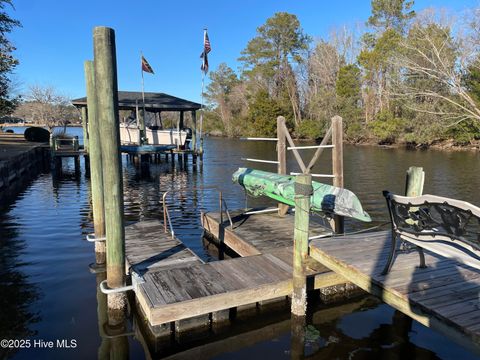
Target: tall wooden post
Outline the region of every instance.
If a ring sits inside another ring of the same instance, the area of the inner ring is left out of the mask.
[[[196,131],[197,127],[196,118],[196,112],[194,109],[192,112],[191,110],[192,124],[192,149],[194,152],[194,158],[195,160],[197,144],[196,143]]]
[[[94,54],[95,82],[98,111],[98,121],[100,128],[104,190],[106,243],[107,249],[107,283],[109,288],[116,288],[124,286],[125,252],[125,244],[123,200],[123,184],[121,170],[120,138],[119,129],[118,96],[116,60],[115,37],[113,29],[105,27],[95,27],[94,32]],[[123,323],[126,301],[124,293],[115,293],[108,296],[109,318],[109,324],[114,326]]]
[[[82,124],[83,132],[83,137],[84,149],[85,153],[88,153],[89,143],[88,123],[88,121],[87,108],[83,107],[81,109]]]
[[[103,189],[103,185],[102,162],[100,132],[97,114],[97,102],[95,85],[94,68],[93,61],[85,61],[84,68],[86,83],[87,104],[88,114],[88,132],[90,136],[89,147],[90,169],[91,188],[94,225],[95,238],[101,238],[105,237],[105,217]],[[105,264],[106,258],[106,247],[104,241],[95,241],[95,255],[97,264]]]
[[[333,179],[333,186],[344,188],[343,167],[343,121],[341,117],[337,115],[332,118],[332,145],[334,146],[332,150],[332,165],[334,178]],[[334,219],[333,229],[335,233],[344,233],[344,218],[335,214]]]
[[[408,169],[406,179],[405,196],[412,197],[421,196],[423,192],[425,174],[422,167],[413,167],[413,166]]]
[[[140,108],[138,112],[139,116],[138,122],[139,124],[139,145],[143,145],[145,142],[146,137],[145,124],[145,115],[144,108],[141,109]]]
[[[306,310],[306,284],[305,261],[308,256],[309,213],[310,205],[310,198],[313,192],[311,174],[302,174],[296,176],[295,187],[295,216],[294,239],[293,270],[293,289],[291,311],[293,315],[300,316],[305,316]]]
[[[180,111],[179,125],[179,129],[181,130],[184,129],[184,111]]]
[[[278,170],[278,174],[283,175],[287,175],[286,150],[286,136],[284,132],[285,119],[282,115],[277,118],[277,150]],[[278,203],[278,212],[279,216],[285,216],[290,206],[282,203]]]

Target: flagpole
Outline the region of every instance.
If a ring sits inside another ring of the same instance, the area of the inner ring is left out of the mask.
[[[206,72],[202,71],[202,76],[201,95],[201,113],[199,131],[200,139],[202,139],[203,122],[204,104],[204,85],[205,73]]]
[[[203,139],[202,135],[203,131],[203,125],[204,105],[204,87],[205,73],[206,75],[205,68],[205,59],[207,55],[205,53],[205,42],[206,38],[207,28],[204,28],[204,36],[203,40],[204,48],[203,67],[202,74],[201,95],[201,112],[199,129],[200,147],[200,151],[202,155],[203,153]]]
[[[144,140],[143,139],[145,136],[145,104],[144,85],[144,75],[143,66],[141,66],[142,89],[142,111],[140,125],[140,144],[142,145]],[[141,61],[143,61],[143,53],[141,50]]]

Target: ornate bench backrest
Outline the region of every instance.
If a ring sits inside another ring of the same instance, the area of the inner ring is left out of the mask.
[[[473,250],[480,251],[480,208],[477,207],[467,202],[431,195],[426,195],[415,197],[406,197],[395,195],[385,190],[383,194],[386,198],[394,232],[403,237],[416,238],[422,240],[450,240],[462,243]]]

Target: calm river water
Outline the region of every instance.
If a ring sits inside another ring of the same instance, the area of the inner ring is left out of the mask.
[[[89,198],[89,179],[83,175],[75,178],[73,162],[64,162],[62,176],[54,177],[49,173],[40,175],[0,216],[0,339],[14,339],[54,341],[58,339],[75,340],[75,349],[47,349],[31,348],[7,352],[0,348],[0,358],[11,357],[18,359],[91,359],[97,357],[101,340],[98,328],[95,275],[90,274],[88,265],[94,261],[93,246],[84,240],[86,234],[93,231]],[[222,189],[230,210],[246,206],[243,190],[231,182],[231,175],[239,166],[247,166],[240,157],[271,159],[276,157],[274,144],[265,142],[243,142],[236,140],[208,138],[206,142],[203,170],[193,171],[191,164],[183,170],[165,163],[152,165],[149,174],[142,174],[124,159],[125,214],[128,223],[145,219],[158,219],[162,217],[161,197],[166,190],[173,190],[169,199],[175,232],[182,241],[206,261],[216,261],[215,252],[202,241],[199,214],[201,210],[217,210],[218,194],[211,190],[196,190],[192,188],[216,186]],[[327,359],[417,358],[422,359],[475,359],[474,355],[437,333],[407,319],[388,306],[369,297],[352,303],[327,307],[318,304],[318,312],[308,320],[307,352],[308,358]],[[382,224],[388,217],[381,191],[386,189],[399,193],[403,192],[406,171],[410,165],[422,166],[426,173],[425,192],[462,199],[480,205],[480,160],[477,152],[406,151],[402,149],[344,146],[345,186],[356,193],[375,222],[371,225]],[[290,358],[290,332],[288,324],[289,311],[269,316],[267,329],[271,335],[240,345],[234,341],[214,356],[219,359]],[[132,335],[128,340],[129,357],[136,360],[146,357],[144,346]],[[327,151],[314,172],[329,173],[331,164]],[[365,226],[348,220],[345,231],[353,231]],[[268,201],[261,199],[249,199],[249,205],[267,205]],[[250,319],[243,324],[246,331],[255,326]],[[289,169],[296,171],[294,159],[289,157]],[[272,165],[253,165],[257,168],[268,170]],[[68,130],[81,136],[81,128]],[[306,151],[304,158],[309,158],[314,153]]]

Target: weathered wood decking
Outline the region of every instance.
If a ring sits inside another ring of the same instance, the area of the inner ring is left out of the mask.
[[[230,228],[230,224],[226,215],[223,216],[223,222],[220,227],[220,214],[216,212],[201,213],[202,224],[205,230],[215,238],[222,242],[241,256],[247,256],[267,253],[273,250],[293,246],[294,218],[294,214],[288,214],[284,217],[280,217],[275,213],[268,213],[248,215],[244,215],[239,211],[233,211],[231,214],[233,225],[233,229]],[[310,236],[325,234],[329,232],[325,227],[325,224],[320,223],[317,218],[312,218],[310,224]]]
[[[269,253],[208,263],[204,264],[197,256],[177,239],[172,239],[170,235],[164,233],[163,224],[158,221],[147,221],[131,225],[126,227],[126,250],[127,268],[143,277],[145,282],[139,285],[136,291],[137,299],[150,325],[158,325],[267,300],[289,295],[292,291],[292,246],[272,249]],[[312,260],[308,268],[311,289],[321,286],[330,286],[345,282],[343,278],[328,270],[323,266]]]
[[[425,251],[427,269],[418,268],[419,259],[418,252],[400,253],[389,274],[380,275],[387,260],[391,233],[386,231],[313,240],[310,245],[310,256],[366,291],[381,298],[383,301],[428,327],[434,328],[475,351],[480,352],[480,271]]]
[[[125,237],[126,247],[125,252],[126,258],[127,274],[132,270],[142,276],[151,271],[187,266],[196,263],[200,264],[204,262],[179,240],[171,237],[170,233],[165,233],[163,223],[153,220],[150,221],[143,221],[127,226],[125,230]]]
[[[145,294],[144,305],[146,315],[152,326],[193,317],[213,312],[289,295],[292,291],[292,265],[291,260],[293,256],[291,249],[282,249],[275,252],[243,258],[238,258],[204,264],[192,264],[187,267],[167,269],[162,271],[151,271],[144,276],[145,283],[140,285],[140,291]],[[338,276],[322,267],[321,269],[310,269],[308,275],[324,275],[321,281],[328,285],[338,284]],[[316,282],[312,282],[312,288]]]

